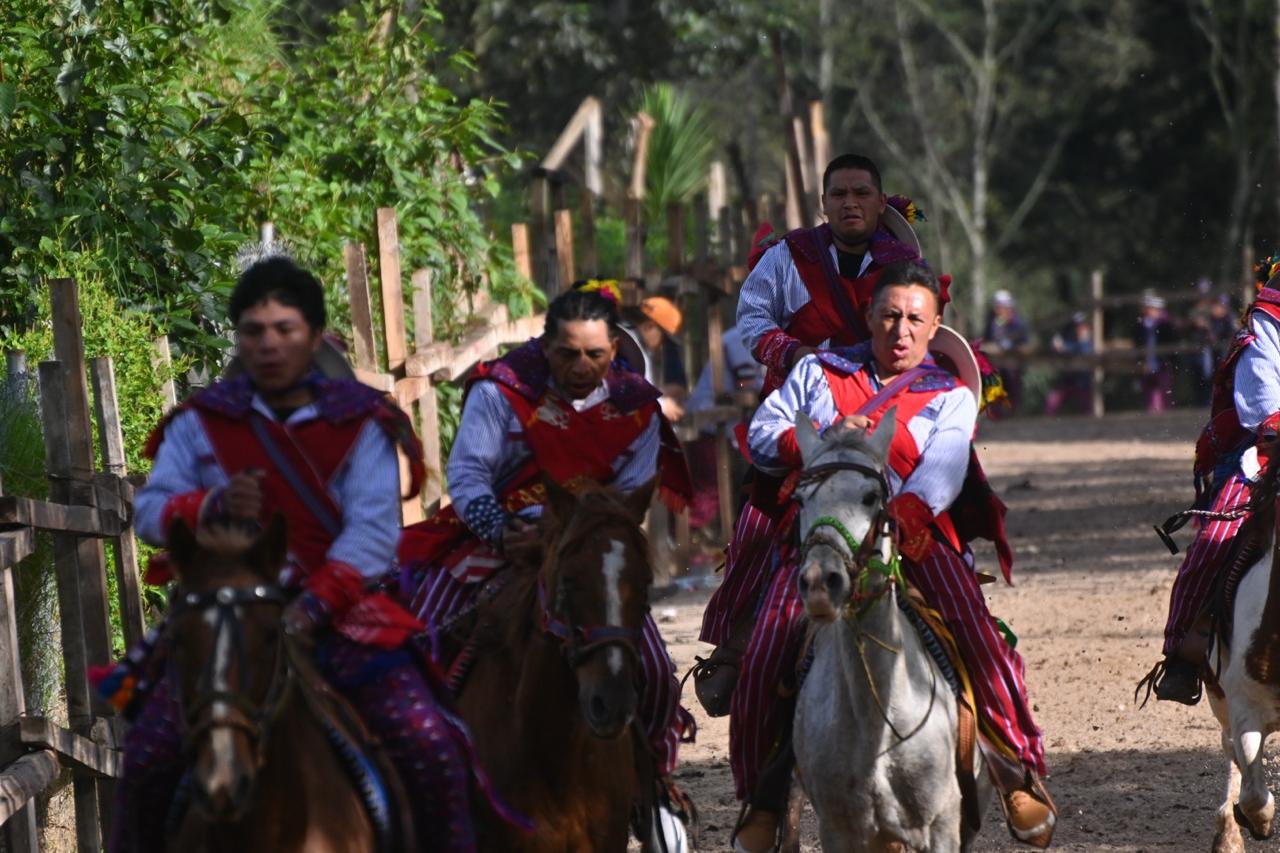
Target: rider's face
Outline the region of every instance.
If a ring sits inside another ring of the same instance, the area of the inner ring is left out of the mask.
[[[322,339],[320,330],[312,328],[299,309],[269,298],[243,311],[236,326],[239,357],[246,371],[259,391],[267,395],[285,392],[296,387],[309,372],[312,357],[319,347]]]
[[[881,378],[894,376],[919,365],[925,359],[929,344],[940,326],[937,297],[927,288],[916,284],[890,285],[878,293],[869,309],[867,318],[872,337],[872,349]]]
[[[886,197],[876,185],[873,176],[866,169],[838,169],[830,175],[829,183],[822,196],[822,208],[835,238],[842,248],[850,249],[866,243],[877,228],[886,205]]]
[[[617,351],[617,341],[611,337],[608,323],[604,320],[571,320],[560,323],[555,339],[544,341],[543,347],[549,363],[551,375],[562,392],[573,400],[584,399],[603,382]]]

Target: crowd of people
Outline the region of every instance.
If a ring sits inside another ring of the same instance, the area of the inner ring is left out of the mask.
[[[1230,296],[1215,292],[1208,279],[1196,284],[1196,299],[1185,312],[1171,312],[1168,300],[1153,289],[1143,290],[1128,323],[1127,334],[1118,339],[1134,353],[1134,368],[1123,381],[1131,382],[1134,395],[1148,412],[1162,412],[1176,404],[1200,406],[1209,405],[1214,369],[1230,348],[1239,326],[1239,309]],[[1043,394],[1043,415],[1091,412],[1094,377],[1089,357],[1098,352],[1090,313],[1075,310],[1066,322],[1044,328],[1037,334],[1020,310],[1014,297],[1007,289],[994,293],[982,335],[982,350],[1002,356],[1000,370],[1008,397],[1004,412],[1030,413],[1025,387],[1025,370],[1031,356],[1045,351],[1071,360],[1057,370]]]

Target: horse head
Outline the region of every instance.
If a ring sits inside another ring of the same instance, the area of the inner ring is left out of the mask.
[[[638,700],[635,687],[642,627],[648,610],[648,594],[653,578],[646,538],[641,527],[655,487],[652,480],[626,497],[614,489],[591,486],[577,494],[548,481],[548,519],[545,557],[538,579],[543,631],[559,639],[566,660],[576,677],[580,712],[591,734],[608,739],[622,734],[633,718]]]
[[[195,533],[179,518],[169,528],[169,545],[178,585],[172,599],[167,630],[171,684],[181,709],[186,752],[191,756],[196,805],[211,822],[234,820],[244,814],[256,775],[264,762],[266,730],[281,705],[288,679],[287,655],[280,623],[285,597],[276,581],[288,553],[285,519],[277,513],[265,531],[256,537],[231,527],[200,528]]]
[[[896,424],[896,409],[891,409],[873,432],[835,427],[820,436],[805,413],[797,413],[796,437],[804,466],[794,493],[800,507],[797,523],[802,536],[798,585],[809,618],[819,623],[833,622],[859,582],[864,583],[866,594],[878,594],[886,579],[874,571],[868,574],[868,564],[882,538],[887,487],[883,472]]]

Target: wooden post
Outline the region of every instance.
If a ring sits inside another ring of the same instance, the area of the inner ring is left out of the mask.
[[[6,384],[11,397],[15,398],[25,397],[28,379],[28,369],[25,353],[16,351],[7,351],[5,355],[6,365]]]
[[[0,674],[13,686],[0,690],[0,727],[9,725],[26,711],[17,627],[16,602],[11,565],[0,565]],[[39,853],[39,836],[34,803],[28,803],[0,826],[0,835],[10,853]]]
[[[514,223],[511,227],[512,245],[514,262],[518,273],[528,280],[533,281],[534,276],[530,253],[529,226],[525,223]]]
[[[387,363],[387,372],[394,373],[402,372],[407,354],[406,349],[406,331],[397,220],[395,208],[387,207],[377,209],[377,230],[379,245],[379,266]]]
[[[161,386],[161,391],[164,402],[164,408],[166,412],[174,408],[177,403],[176,386],[173,375],[171,351],[168,336],[161,336],[154,339],[152,343],[154,354],[154,363],[158,372],[164,376]]]
[[[1101,270],[1094,270],[1091,277],[1092,317],[1092,332],[1095,357],[1098,357],[1092,372],[1092,412],[1094,417],[1102,417],[1105,413],[1103,386],[1105,377],[1101,359],[1106,347],[1104,332],[1104,314],[1102,302],[1103,294],[1103,274]]]
[[[344,255],[349,303],[351,311],[355,365],[358,369],[370,372],[377,372],[376,338],[373,329],[372,309],[365,249],[363,243],[347,242],[344,246]]]
[[[423,499],[426,513],[434,513],[442,496],[443,469],[439,431],[439,412],[436,392],[433,381],[419,400],[419,426],[428,478],[423,489]],[[413,273],[413,307],[415,319],[415,352],[422,353],[434,342],[432,289],[433,271],[422,269]]]
[[[685,270],[685,248],[683,218],[683,205],[676,203],[668,204],[666,212],[667,224],[668,245],[667,268],[670,273],[677,274]]]
[[[531,202],[530,206],[533,247],[533,263],[534,279],[550,300],[559,293],[558,271],[554,264],[554,242],[550,212],[549,187],[547,178],[543,175],[538,175],[533,178],[531,185]]]
[[[1253,270],[1253,264],[1256,256],[1253,246],[1244,246],[1242,252],[1241,305],[1246,306],[1251,304],[1257,295]]]
[[[93,708],[85,675],[89,661],[86,646],[78,561],[78,540],[74,534],[53,534],[53,542],[66,696],[69,722],[75,732],[87,735],[92,730]],[[41,407],[46,449],[46,466],[51,478],[50,496],[56,502],[69,502],[72,463],[70,448],[65,368],[59,361],[46,361],[39,365]],[[102,836],[98,808],[98,786],[93,776],[79,771],[73,779],[77,849],[91,851],[101,850]]]
[[[105,472],[123,479],[128,472],[117,397],[113,365],[111,357],[93,358],[90,366],[94,390],[95,413],[99,431],[99,440]],[[122,627],[126,648],[133,648],[144,636],[145,626],[140,593],[138,556],[134,529],[130,524],[112,542],[116,566],[117,591]]]
[[[734,506],[731,470],[731,457],[727,425],[721,420],[716,426],[716,451],[717,483],[721,537],[727,542],[734,530]],[[723,344],[723,324],[718,295],[710,295],[708,309],[708,348],[714,406],[721,406],[727,390],[725,384],[725,364]]]
[[[810,101],[810,128],[813,139],[813,166],[815,175],[814,188],[814,196],[819,211],[821,207],[822,188],[821,183],[822,174],[831,158],[830,151],[830,138],[825,123],[825,116],[823,102],[819,100]]]
[[[559,291],[567,290],[576,278],[573,245],[572,215],[568,209],[555,210],[554,221],[555,250],[559,281]]]
[[[644,241],[642,219],[642,205],[639,199],[627,198],[624,203],[626,251],[625,272],[626,278],[640,280],[644,278],[645,270]]]
[[[718,259],[722,266],[732,266],[742,253],[737,245],[735,238],[734,223],[735,218],[740,222],[741,217],[734,217],[734,210],[727,205],[720,208],[718,217],[719,245]]]
[[[597,252],[595,218],[595,195],[589,190],[584,188],[580,194],[579,213],[579,232],[581,237],[578,254],[581,259],[579,266],[583,278],[595,278],[600,276]]]
[[[779,111],[784,123],[783,130],[787,144],[784,167],[786,178],[786,191],[785,206],[788,228],[800,228],[807,217],[802,218],[804,187],[800,150],[796,137],[794,120],[795,114],[792,92],[786,71],[781,32],[775,29],[770,34],[770,41],[779,91]]]
[[[275,230],[273,222],[267,221],[260,224],[260,242],[264,245],[269,245],[275,242]]]

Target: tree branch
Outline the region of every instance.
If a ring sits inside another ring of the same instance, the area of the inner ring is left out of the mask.
[[[942,35],[972,72],[977,73],[978,60],[976,56],[955,31],[941,23],[939,11],[933,5],[920,0],[905,0]]]

